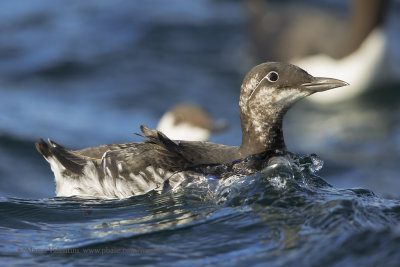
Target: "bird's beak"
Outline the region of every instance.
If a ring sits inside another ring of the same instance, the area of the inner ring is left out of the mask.
[[[348,83],[337,79],[321,77],[314,77],[313,81],[309,83],[305,83],[300,86],[314,93],[317,92],[321,92],[332,89],[349,85]]]

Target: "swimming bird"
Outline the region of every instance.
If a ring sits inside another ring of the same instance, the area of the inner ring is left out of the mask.
[[[331,78],[314,77],[299,67],[289,64],[277,62],[268,62],[255,66],[245,77],[240,90],[239,110],[242,130],[242,141],[240,146],[229,146],[208,142],[172,140],[160,131],[150,129],[145,126],[141,126],[142,136],[148,140],[142,142],[104,145],[73,151],[67,149],[51,140],[47,143],[41,139],[36,145],[37,149],[49,163],[55,176],[56,190],[57,196],[71,196],[105,198],[125,198],[146,193],[151,190],[162,190],[167,180],[170,187],[174,188],[185,179],[186,175],[197,166],[203,166],[227,163],[244,158],[248,156],[267,152],[276,153],[284,153],[286,149],[282,126],[282,121],[285,114],[295,102],[314,93],[348,85],[346,82]]]
[[[157,126],[157,130],[161,131],[171,139],[177,140],[198,141],[207,141],[211,134],[222,132],[227,129],[227,124],[223,121],[213,121],[207,111],[199,105],[192,103],[181,103],[168,110],[162,117]]]
[[[260,60],[269,59],[289,62],[307,70],[315,75],[323,75],[323,73],[329,73],[335,77],[347,81],[351,84],[348,88],[344,88],[311,96],[309,100],[321,103],[330,103],[342,101],[359,95],[372,86],[380,82],[399,81],[399,75],[393,67],[396,62],[391,58],[389,48],[389,32],[385,27],[385,18],[388,12],[389,0],[351,0],[351,9],[347,17],[341,12],[335,12],[332,8],[324,11],[307,4],[290,3],[286,4],[280,4],[267,3],[266,8],[262,0],[245,1],[248,7],[249,33],[253,55]]]

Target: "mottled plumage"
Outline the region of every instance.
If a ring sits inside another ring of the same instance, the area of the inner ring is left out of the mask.
[[[105,145],[74,151],[69,150],[49,139],[49,144],[42,140],[35,144],[38,150],[50,164],[55,176],[57,196],[70,196],[75,195],[85,197],[112,198],[124,198],[145,193],[151,190],[162,190],[166,181],[173,188],[183,181],[187,175],[196,172],[202,174],[212,174],[224,178],[223,170],[228,171],[243,172],[247,173],[245,169],[252,170],[272,154],[283,153],[286,149],[283,137],[282,126],[282,119],[287,110],[298,100],[314,93],[346,85],[346,83],[338,80],[325,78],[315,78],[303,70],[293,65],[283,63],[269,62],[254,67],[246,76],[241,88],[239,107],[242,129],[242,144],[238,146],[227,146],[208,142],[192,141],[175,141],[170,139],[161,132],[156,130],[151,130],[144,126],[141,127],[143,135],[138,134],[148,140],[144,142]]]

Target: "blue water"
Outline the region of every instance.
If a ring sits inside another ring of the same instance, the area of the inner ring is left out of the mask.
[[[35,140],[48,137],[70,148],[76,149],[107,143],[142,141],[135,134],[142,123],[154,128],[165,110],[181,101],[194,101],[206,107],[215,119],[222,118],[229,122],[230,128],[227,132],[212,137],[211,141],[231,145],[240,144],[240,127],[237,105],[241,80],[254,63],[250,58],[247,44],[245,5],[238,1],[187,0],[160,1],[53,1],[35,0],[22,2],[9,0],[0,2],[0,171],[0,265],[67,265],[86,264],[104,266],[129,264],[185,266],[189,265],[308,266],[332,265],[341,266],[397,266],[400,261],[400,180],[399,175],[400,145],[399,84],[376,85],[357,99],[334,105],[316,105],[303,101],[290,110],[284,122],[286,141],[289,150],[295,153],[286,158],[278,158],[262,171],[250,176],[234,176],[224,181],[210,180],[190,181],[177,191],[160,194],[154,192],[124,200],[105,201],[55,197],[53,175],[47,163],[34,148]],[[400,3],[395,0],[390,11],[391,32],[398,33]],[[347,6],[345,1],[324,1],[325,5],[344,10]],[[400,45],[394,41],[389,44],[398,55]],[[316,5],[321,1],[308,1]]]

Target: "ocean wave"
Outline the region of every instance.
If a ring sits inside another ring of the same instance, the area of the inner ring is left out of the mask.
[[[89,261],[98,262],[98,256],[119,253],[119,257],[113,259],[114,263],[132,262],[130,256],[134,255],[137,263],[163,263],[166,258],[174,260],[178,265],[216,263],[221,263],[221,258],[228,257],[224,265],[252,262],[273,262],[275,266],[292,265],[300,260],[301,265],[363,262],[371,266],[378,261],[365,262],[366,253],[378,246],[373,253],[377,260],[390,255],[390,260],[399,259],[394,249],[400,246],[399,224],[400,216],[400,201],[382,199],[367,189],[338,189],[328,184],[315,173],[322,167],[322,161],[315,155],[289,155],[270,159],[267,167],[251,175],[234,175],[223,180],[208,178],[192,179],[176,190],[160,194],[153,191],[144,195],[122,200],[81,199],[73,197],[32,200],[9,198],[0,198],[0,213],[6,217],[0,224],[2,239],[6,241],[1,254],[10,257],[36,255],[38,259],[45,257],[61,257],[79,255],[83,262]],[[238,256],[230,259],[231,252]],[[277,260],[277,255],[287,255]],[[365,254],[358,254],[357,248]]]

